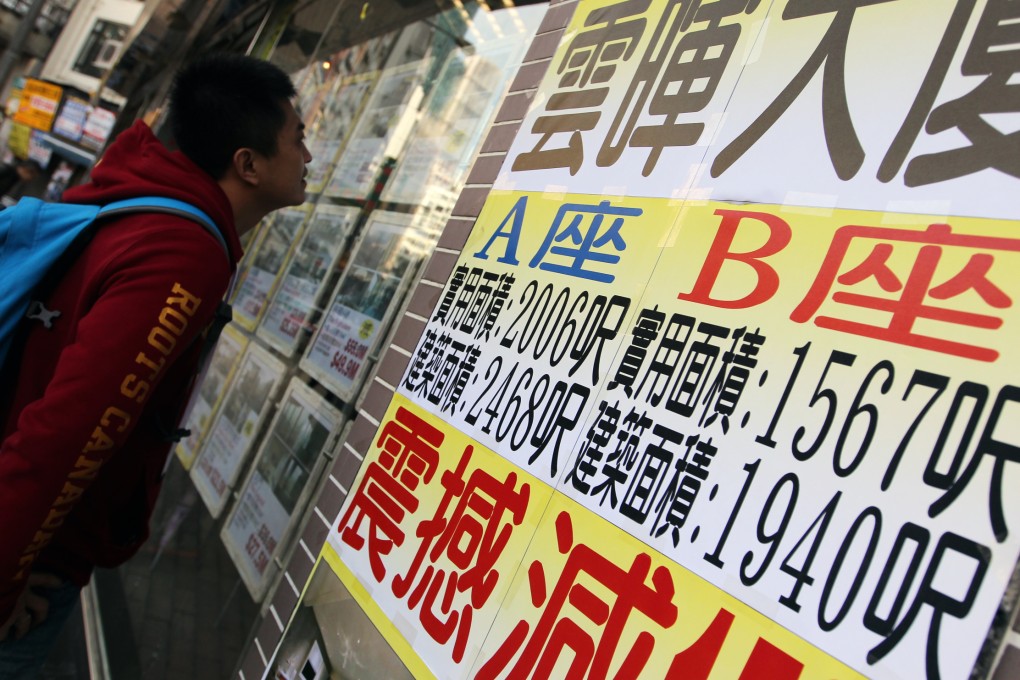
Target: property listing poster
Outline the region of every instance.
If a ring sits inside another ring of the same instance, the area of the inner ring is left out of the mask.
[[[491,119],[515,70],[511,65],[520,63],[520,56],[526,45],[522,35],[510,35],[500,39],[487,42],[478,50],[453,52],[447,59],[432,88],[410,140],[400,156],[400,161],[386,185],[380,200],[412,205],[449,203],[451,208],[457,197],[451,188],[462,186],[470,170],[470,162],[488,123]],[[527,18],[536,20],[535,11],[521,12]]]
[[[420,228],[409,215],[375,210],[369,219],[342,277],[338,282],[332,298],[300,363],[301,369],[319,381],[345,401],[353,398],[362,375],[369,366],[378,343],[394,311],[394,301],[398,299],[397,293],[425,255],[426,240],[421,237]]]
[[[335,85],[335,89],[331,87],[320,117],[313,124],[309,149],[313,160],[307,165],[307,193],[320,193],[331,176],[337,156],[347,136],[353,128],[363,105],[367,99],[378,76],[377,71],[373,73],[341,79]]]
[[[241,473],[259,429],[266,418],[286,370],[285,364],[255,342],[250,342],[223,399],[223,403],[214,419],[190,472],[191,478],[200,496],[214,518],[218,518],[228,503],[231,492]]]
[[[304,510],[305,503],[312,490],[308,485],[327,460],[322,453],[331,451],[342,420],[341,413],[296,376],[291,381],[246,480],[241,488],[238,500],[222,528],[221,537],[253,599],[260,602],[275,571],[271,566],[272,560],[286,550],[285,542],[290,528]]]
[[[414,122],[422,96],[421,81],[428,66],[428,61],[419,61],[383,71],[346,141],[343,153],[338,159],[324,192],[325,196],[346,198],[358,200],[366,198],[372,190],[378,172],[387,156],[394,157],[405,142],[410,127]]]
[[[309,214],[310,207],[306,205],[298,208],[286,208],[276,212],[263,230],[261,237],[240,276],[237,291],[232,301],[234,322],[249,331],[254,331],[278,282],[280,275],[301,235],[301,229]]]
[[[301,343],[313,332],[312,317],[321,310],[321,298],[336,267],[358,215],[358,208],[327,205],[318,205],[315,209],[268,306],[256,334],[271,346],[288,356],[293,355]]]
[[[1018,365],[1020,234],[1017,207],[1019,100],[1012,96],[1020,60],[1010,3],[989,0],[881,0],[863,3],[719,1],[713,2],[581,2],[428,325],[329,538],[330,564],[414,673],[439,677],[968,678],[984,646],[1020,554],[1020,502],[1014,494],[1020,450]]]
[[[233,376],[248,343],[248,338],[234,324],[228,324],[223,329],[212,355],[187,408],[182,426],[189,432],[175,447],[175,453],[185,469],[190,470],[211,423],[216,414],[226,392],[226,388]]]

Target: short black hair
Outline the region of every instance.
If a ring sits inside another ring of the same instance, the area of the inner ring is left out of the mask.
[[[269,62],[237,54],[216,53],[199,58],[183,68],[176,77],[170,99],[169,123],[178,148],[202,169],[218,180],[224,176],[237,149],[250,148],[266,156],[273,156],[277,150],[277,137],[286,120],[284,103],[296,95],[293,83],[287,74]]]

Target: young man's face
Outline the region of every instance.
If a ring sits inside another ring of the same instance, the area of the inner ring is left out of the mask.
[[[290,101],[283,104],[286,117],[285,122],[277,137],[277,149],[275,155],[266,159],[263,183],[259,186],[271,210],[287,206],[299,205],[305,201],[305,185],[306,165],[312,158],[304,142],[304,126]]]

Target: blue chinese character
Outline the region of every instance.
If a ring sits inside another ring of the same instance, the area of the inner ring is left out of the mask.
[[[618,254],[597,251],[614,249],[616,253],[623,252],[627,246],[621,234],[624,218],[640,216],[643,210],[635,208],[612,207],[608,201],[603,201],[596,206],[580,204],[564,204],[559,210],[539,251],[529,263],[530,267],[601,282],[610,283],[614,281],[615,276],[585,268],[587,261],[615,264],[621,259]],[[566,258],[566,263],[558,264],[542,260],[548,255]],[[564,227],[565,217],[568,212],[575,213]],[[607,216],[613,219],[603,231],[603,224]],[[553,245],[554,241],[565,245]]]

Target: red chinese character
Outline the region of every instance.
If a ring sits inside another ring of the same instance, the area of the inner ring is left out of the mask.
[[[367,518],[369,558],[374,578],[381,583],[386,573],[381,557],[390,553],[394,545],[401,546],[405,535],[399,527],[406,512],[415,512],[419,504],[413,493],[420,483],[429,484],[439,463],[439,449],[445,434],[401,406],[394,418],[383,426],[376,443],[380,450],[378,461],[370,464],[338,527],[342,540],[356,550],[361,550],[366,542],[360,531],[362,522]]]
[[[914,323],[921,319],[979,329],[994,330],[1002,326],[1001,317],[928,304],[927,300],[947,300],[972,291],[990,308],[1003,309],[1012,306],[1012,300],[987,277],[995,258],[989,251],[1020,252],[1020,239],[954,234],[949,224],[932,224],[923,232],[902,229],[860,226],[846,226],[837,230],[818,274],[806,296],[789,317],[797,323],[808,322],[830,295],[834,303],[879,311],[892,315],[887,326],[873,325],[826,316],[816,316],[813,323],[820,327],[971,359],[991,362],[998,358],[999,352],[990,348],[942,339],[914,332]],[[840,269],[854,238],[881,240],[860,264],[841,274]],[[909,272],[901,279],[888,262],[896,244],[915,244],[919,246]],[[985,252],[972,253],[966,264],[951,276],[938,268],[946,249],[980,250]],[[872,278],[884,292],[899,294],[898,298],[868,295],[832,290],[835,285],[853,286]],[[934,281],[938,273],[945,279],[937,285]]]
[[[662,628],[669,628],[677,619],[677,607],[673,604],[674,584],[669,570],[662,566],[651,570],[651,557],[646,553],[637,554],[628,570],[616,565],[599,550],[573,541],[573,530],[569,514],[562,511],[555,521],[559,553],[569,555],[553,591],[548,592],[543,564],[535,560],[528,569],[532,604],[545,608],[533,632],[526,621],[520,621],[498,650],[481,668],[477,678],[495,678],[517,657],[507,678],[550,677],[562,653],[569,657],[568,678],[593,677],[609,677],[610,667],[617,668],[615,678],[633,678],[640,674],[653,650],[655,639],[647,630],[639,633],[622,661],[615,663],[616,649],[632,612],[637,611]],[[594,638],[578,621],[602,627],[599,639]],[[593,589],[582,582],[582,574],[596,583]],[[651,585],[645,584],[651,571]]]
[[[523,521],[530,494],[530,486],[524,483],[517,491],[517,474],[513,471],[502,482],[481,469],[474,469],[466,483],[464,477],[474,448],[467,446],[456,470],[444,472],[440,481],[446,491],[432,519],[421,521],[415,534],[423,540],[407,574],[395,577],[392,584],[393,594],[402,599],[411,591],[407,605],[412,611],[422,602],[419,618],[426,632],[440,644],[445,644],[457,630],[452,659],[458,663],[463,659],[474,611],[485,605],[500,576],[495,567],[515,527]],[[433,566],[444,554],[456,568],[448,573]],[[458,610],[453,601],[457,593],[469,593],[471,601]],[[440,608],[436,607],[441,590],[443,594]],[[431,562],[421,571],[426,559]]]

